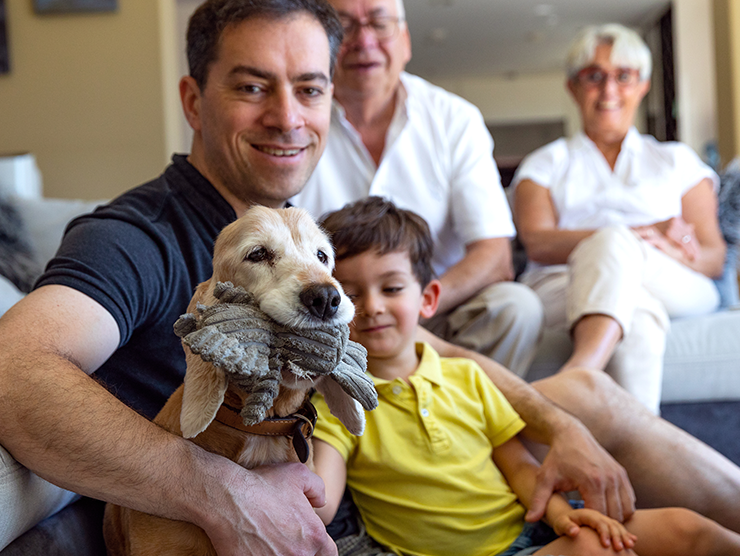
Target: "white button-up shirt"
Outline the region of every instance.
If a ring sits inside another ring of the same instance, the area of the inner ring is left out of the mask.
[[[310,180],[302,192],[290,200],[293,205],[305,208],[316,218],[369,195],[382,196],[391,200],[400,207],[420,214],[429,224],[435,246],[434,269],[440,275],[463,258],[465,245],[478,240],[497,237],[512,237],[515,233],[508,204],[501,187],[499,173],[492,156],[493,142],[486,128],[480,111],[470,103],[415,76],[403,73],[401,79],[404,94],[399,95],[380,164],[376,165],[363,143],[359,134],[346,119],[342,107],[334,101],[330,132],[326,149]]]
[[[712,178],[715,188],[720,184],[718,177],[689,146],[676,142],[659,142],[651,136],[642,135],[632,127],[625,137],[613,171],[594,143],[582,131],[570,139],[559,139],[537,150],[524,159],[513,180],[514,186],[526,178],[549,190],[557,213],[559,228],[572,230],[585,229],[596,229],[612,225],[638,226],[652,224],[682,214],[682,196],[705,178]]]

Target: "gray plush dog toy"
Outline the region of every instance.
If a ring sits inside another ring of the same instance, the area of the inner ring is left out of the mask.
[[[359,402],[365,410],[373,410],[377,405],[377,394],[371,379],[366,375],[367,353],[364,347],[349,340],[349,326],[345,325],[306,329],[289,328],[276,322],[259,309],[252,295],[241,287],[235,287],[231,282],[217,283],[213,294],[220,302],[211,306],[198,305],[196,314],[188,313],[180,317],[174,326],[174,331],[194,354],[223,371],[229,379],[249,394],[240,413],[245,425],[253,425],[262,421],[277,395],[282,372],[289,371],[297,378],[311,380],[325,377],[334,381],[350,396]]]

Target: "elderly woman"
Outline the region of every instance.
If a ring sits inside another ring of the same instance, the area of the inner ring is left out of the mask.
[[[726,249],[718,226],[715,190],[719,179],[688,146],[678,143],[661,143],[634,128],[635,113],[650,86],[651,58],[648,48],[635,32],[616,24],[586,28],[575,41],[568,56],[568,88],[580,110],[583,130],[570,139],[560,139],[532,153],[524,160],[515,177],[515,221],[530,262],[522,280],[537,292],[545,305],[546,326],[567,326],[573,339],[573,352],[561,371],[574,367],[602,368],[655,413],[659,411],[663,355],[669,318],[697,315],[715,311],[720,299],[711,277],[721,275]]]

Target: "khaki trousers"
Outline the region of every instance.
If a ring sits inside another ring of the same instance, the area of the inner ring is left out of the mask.
[[[714,311],[719,305],[719,294],[711,279],[694,271],[651,246],[626,227],[617,226],[602,229],[580,243],[569,257],[567,267],[555,269],[546,267],[535,269],[522,277],[522,282],[530,286],[541,298],[545,309],[545,326],[571,328],[582,317],[591,314],[603,314],[614,318],[622,327],[623,337],[605,370],[621,385],[655,413],[659,411],[665,343],[670,318],[696,316]]]
[[[77,494],[62,489],[42,479],[16,461],[4,448],[0,445],[0,551],[13,540],[45,518],[57,512],[78,498]]]
[[[501,364],[521,377],[525,375],[535,354],[536,345],[541,335],[543,324],[543,307],[537,295],[528,287],[516,282],[499,282],[488,287],[466,302],[450,312],[433,317],[424,325],[428,330],[444,339],[487,356]]]

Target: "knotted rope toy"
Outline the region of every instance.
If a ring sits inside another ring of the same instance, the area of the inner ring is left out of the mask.
[[[372,381],[365,373],[367,362],[367,353],[364,347],[349,340],[349,325],[328,326],[311,328],[289,328],[277,322],[260,310],[253,295],[230,282],[219,282],[213,292],[219,302],[211,306],[197,305],[196,314],[189,313],[182,315],[174,325],[174,332],[190,350],[204,361],[223,371],[227,378],[249,394],[240,413],[245,425],[253,425],[263,421],[278,392],[282,371],[286,370],[301,379],[318,380],[323,377],[323,383],[330,380],[337,384],[346,395],[359,402],[365,410],[373,410],[377,405],[377,394]],[[349,432],[359,433],[348,426]],[[346,424],[341,415],[336,415]],[[332,406],[327,395],[327,402]]]

